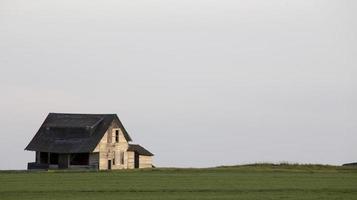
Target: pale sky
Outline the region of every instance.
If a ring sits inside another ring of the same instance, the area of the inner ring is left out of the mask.
[[[134,142],[144,146],[155,154],[154,165],[161,167],[203,167],[261,162],[277,162],[284,161],[304,163],[340,164],[357,161],[357,0],[201,0],[56,0],[0,0],[0,169],[25,169],[28,162],[34,161],[34,153],[23,150],[34,135],[49,112],[92,113],[117,113]]]

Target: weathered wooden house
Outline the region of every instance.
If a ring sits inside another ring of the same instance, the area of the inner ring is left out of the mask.
[[[72,114],[50,113],[47,117],[34,137],[24,150],[36,151],[35,162],[28,163],[28,169],[63,169],[84,168],[104,170],[115,169],[152,168],[152,160],[153,154],[141,146],[136,144],[129,144],[132,140],[119,119],[116,114]]]

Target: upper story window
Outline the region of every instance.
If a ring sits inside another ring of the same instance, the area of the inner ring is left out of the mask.
[[[119,130],[115,130],[115,140],[117,144],[119,141]]]

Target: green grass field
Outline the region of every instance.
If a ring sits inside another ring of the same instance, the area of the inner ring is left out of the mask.
[[[257,199],[317,199],[321,200],[338,199],[357,199],[357,169],[327,166],[269,165],[256,165],[252,166],[223,167],[208,169],[168,169],[134,170],[103,172],[68,172],[60,171],[38,172],[0,172],[0,200],[18,199],[84,199],[88,200],[138,199],[163,199],[167,200],[174,199],[242,199],[246,200]]]

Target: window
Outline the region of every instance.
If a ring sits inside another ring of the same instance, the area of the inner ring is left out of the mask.
[[[115,140],[117,144],[119,141],[119,130],[116,130],[115,133]]]
[[[120,164],[123,165],[124,163],[124,152],[120,152]]]
[[[121,159],[117,156],[119,156],[119,152],[115,151],[113,153],[113,158],[112,163],[113,165],[117,165],[120,163],[116,162]]]

